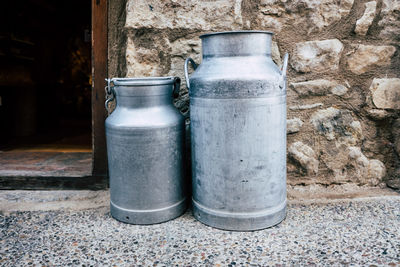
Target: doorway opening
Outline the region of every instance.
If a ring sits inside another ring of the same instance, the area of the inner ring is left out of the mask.
[[[90,176],[92,172],[92,161],[91,70],[91,0],[71,0],[54,1],[50,0],[24,0],[22,1],[6,1],[0,33],[0,124],[2,125],[0,133],[0,176],[64,176],[73,177]]]

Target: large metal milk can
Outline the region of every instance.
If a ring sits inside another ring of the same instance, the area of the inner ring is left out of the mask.
[[[228,230],[255,230],[272,226],[282,221],[286,213],[286,70],[289,55],[285,55],[283,67],[279,69],[271,60],[271,32],[259,31],[237,31],[206,34],[201,36],[202,44],[202,63],[197,67],[190,57],[185,61],[185,74],[190,97],[190,116],[191,122],[193,211],[196,218],[207,225]],[[195,70],[189,79],[188,70],[189,61]]]
[[[106,105],[115,95],[116,99],[116,108],[105,121],[110,184],[111,205],[111,215],[118,220],[134,224],[150,224],[162,222],[172,219],[182,214],[186,208],[186,191],[184,181],[184,137],[185,127],[184,118],[172,104],[172,92],[179,90],[180,79],[176,77],[157,77],[155,78],[114,78],[109,80],[108,92],[111,98],[107,100]]]

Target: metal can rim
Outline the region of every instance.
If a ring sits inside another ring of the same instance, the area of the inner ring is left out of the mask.
[[[178,77],[171,76],[167,76],[169,77],[139,77],[131,78],[133,77],[121,78],[114,78],[110,79],[110,83],[111,82],[116,86],[148,86],[167,85],[174,84],[175,80]]]
[[[231,31],[217,32],[213,32],[207,33],[200,35],[200,38],[202,38],[210,36],[226,34],[241,34],[258,33],[262,33],[267,34],[274,35],[274,33],[270,31],[254,30],[240,30],[236,31]]]

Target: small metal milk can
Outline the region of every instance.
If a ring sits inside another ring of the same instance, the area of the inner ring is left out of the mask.
[[[276,225],[284,219],[286,214],[286,72],[289,55],[285,54],[283,66],[279,69],[271,59],[271,32],[259,31],[236,31],[205,34],[200,37],[202,41],[202,63],[198,67],[190,57],[185,62],[185,74],[190,97],[190,115],[191,123],[193,208],[194,216],[203,223],[220,229],[244,231],[260,229]],[[195,70],[189,78],[188,68],[190,62]]]
[[[184,159],[185,125],[184,118],[172,104],[172,94],[180,88],[180,77],[156,77],[154,78],[115,78],[108,80],[107,92],[110,97],[106,102],[106,109],[111,100],[116,96],[116,108],[105,121],[110,184],[111,205],[111,215],[118,220],[133,224],[152,224],[167,221],[180,215],[186,210],[186,197],[184,177]]]

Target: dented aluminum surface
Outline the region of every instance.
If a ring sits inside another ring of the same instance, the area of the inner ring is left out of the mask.
[[[278,68],[271,59],[271,41],[272,33],[257,31],[242,31],[208,34],[202,36],[202,63],[197,67],[190,58],[185,61],[185,73],[190,95],[191,140],[192,148],[192,178],[194,215],[199,220],[208,225],[227,230],[254,230],[269,227],[282,221],[286,213],[286,70],[288,58],[286,54],[282,69]],[[189,78],[188,69],[189,62],[196,68]]]
[[[186,195],[183,160],[184,156],[184,137],[185,127],[184,118],[172,104],[172,95],[174,90],[179,90],[180,79],[176,77],[157,77],[153,78],[118,78],[110,80],[110,93],[116,97],[116,108],[106,120],[106,133],[110,183],[111,215],[121,221],[134,224],[151,224],[170,220],[182,214],[186,208]]]

